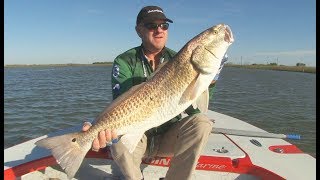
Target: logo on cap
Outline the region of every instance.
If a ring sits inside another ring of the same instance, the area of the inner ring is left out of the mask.
[[[164,12],[158,9],[154,9],[156,10],[148,10],[147,13],[158,12],[162,13]]]

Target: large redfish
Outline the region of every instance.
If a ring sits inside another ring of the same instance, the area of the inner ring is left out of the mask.
[[[219,24],[204,31],[189,41],[176,55],[172,60],[167,62],[148,80],[144,83],[133,87],[128,91],[113,101],[97,118],[94,125],[88,131],[84,132],[72,133],[59,136],[46,138],[38,141],[36,145],[50,149],[54,157],[67,174],[68,178],[72,178],[78,170],[86,154],[91,148],[93,140],[98,136],[98,132],[107,129],[115,129],[120,138],[120,143],[124,144],[131,153],[134,150],[138,142],[146,131],[154,127],[156,127],[168,121],[182,112],[191,105],[198,108],[202,111],[206,111],[208,107],[208,87],[218,71],[222,59],[228,48],[234,41],[233,35],[229,26],[224,24]]]

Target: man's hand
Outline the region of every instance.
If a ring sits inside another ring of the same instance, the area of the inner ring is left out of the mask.
[[[104,147],[112,145],[112,143],[114,143],[118,142],[118,136],[115,130],[105,129],[107,130],[100,131],[98,137],[94,139],[93,143],[92,144],[92,151],[98,152],[100,148],[104,148]],[[92,125],[90,122],[84,122],[82,129],[82,131],[86,131],[89,130]]]

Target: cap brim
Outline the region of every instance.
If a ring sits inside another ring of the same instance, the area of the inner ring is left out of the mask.
[[[166,18],[151,17],[149,18],[147,18],[143,20],[144,23],[148,23],[158,20],[162,20],[172,23],[174,22],[170,19]]]
[[[164,19],[168,22],[173,23],[173,21],[167,18],[168,19]]]

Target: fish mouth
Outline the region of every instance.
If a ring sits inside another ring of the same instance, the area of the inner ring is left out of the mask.
[[[227,25],[225,25],[225,35],[224,40],[229,43],[233,43],[234,41],[233,34],[230,27]]]

